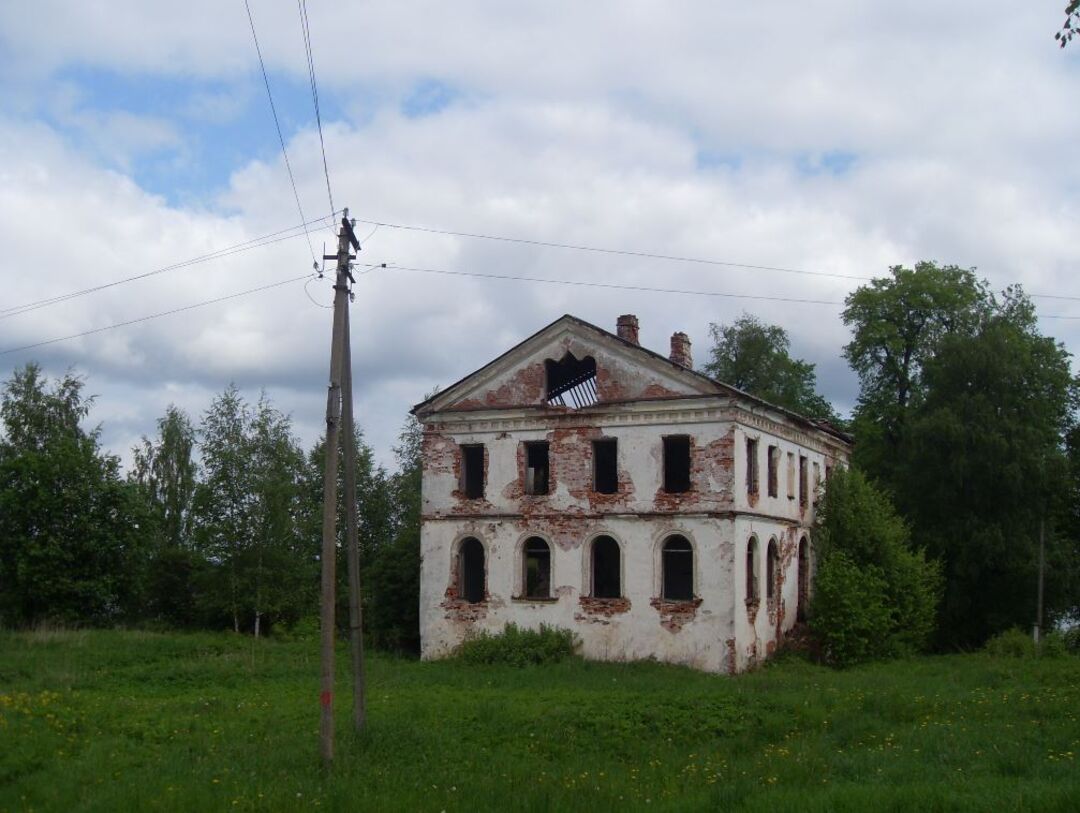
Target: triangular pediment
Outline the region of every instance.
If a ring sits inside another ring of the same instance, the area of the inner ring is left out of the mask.
[[[567,315],[557,320],[486,365],[415,408],[418,415],[450,410],[501,409],[528,407],[545,407],[555,409],[577,409],[606,403],[713,395],[723,391],[723,387],[706,377],[575,317]]]

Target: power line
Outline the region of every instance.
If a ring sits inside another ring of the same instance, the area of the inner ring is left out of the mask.
[[[866,281],[871,281],[872,277],[738,262],[653,253],[641,251],[608,248],[478,233],[455,231],[421,226],[355,218],[359,222],[375,226],[427,233],[564,249],[677,262],[761,270],[822,277]]]
[[[320,108],[311,42],[310,28],[305,0],[298,0],[298,5],[308,65],[310,82],[318,130],[328,197],[331,211],[335,210],[332,194],[325,148]]]
[[[557,242],[472,232],[464,232],[416,225],[355,218],[359,222],[378,227],[384,227],[417,232],[555,248],[675,262],[739,268],[862,281],[873,281],[875,277],[774,266],[713,259],[664,254]],[[1027,293],[1028,297],[1075,301],[1080,301],[1080,296]],[[1048,318],[1074,318],[1067,316]]]
[[[824,305],[840,307],[846,304],[839,301],[752,294],[742,294],[725,292],[670,288],[613,283],[510,275],[415,267],[384,263],[367,263],[362,265],[372,270],[383,268],[389,270],[398,270],[441,275],[471,277],[512,281],[519,281],[644,292],[685,295],[804,304]],[[1040,314],[1041,318],[1052,319],[1075,320],[1080,319],[1080,315],[1054,314]]]
[[[135,275],[99,285],[2,309],[0,309],[0,320],[5,319],[120,285],[213,260],[222,258],[245,251],[270,245],[300,236],[302,232],[296,231],[327,219],[323,217],[312,221],[255,238],[199,256]],[[337,213],[331,213],[331,218]],[[293,235],[288,232],[298,232]]]
[[[270,106],[288,174],[300,216],[301,221],[306,223],[295,180],[287,152],[280,124],[274,103],[266,69],[257,36],[250,7],[249,0],[244,0],[265,86],[268,96]],[[317,267],[313,248],[305,225],[305,234],[314,266]]]
[[[208,305],[275,288],[311,277],[308,272],[303,275],[211,299],[130,320],[92,329],[85,331],[0,351],[0,356],[40,347],[72,339],[99,333],[148,321],[158,318],[203,307]]]
[[[461,276],[505,280],[624,290],[643,292],[688,295],[807,304],[842,306],[843,302],[836,301],[772,296],[658,287],[587,281],[497,274],[405,266],[381,263],[383,264],[363,264],[368,267],[452,276]]]

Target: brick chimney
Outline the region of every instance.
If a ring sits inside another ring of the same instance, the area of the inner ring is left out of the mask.
[[[693,369],[693,364],[691,350],[691,342],[687,334],[683,332],[677,332],[672,335],[671,340],[670,360],[675,363],[687,368]]]
[[[632,314],[628,314],[617,317],[617,334],[620,338],[629,342],[635,345],[639,345],[639,327],[638,318]]]

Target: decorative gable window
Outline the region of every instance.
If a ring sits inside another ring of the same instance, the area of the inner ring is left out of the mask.
[[[596,385],[596,363],[594,358],[589,355],[579,361],[572,353],[568,352],[559,362],[549,359],[545,361],[547,381],[546,402],[551,405],[575,408],[580,408],[594,405],[598,400],[598,393]]]

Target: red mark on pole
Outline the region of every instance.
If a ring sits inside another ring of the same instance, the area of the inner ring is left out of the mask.
[[[330,707],[332,702],[332,693],[328,691],[323,691],[320,696],[320,702],[323,707]]]

